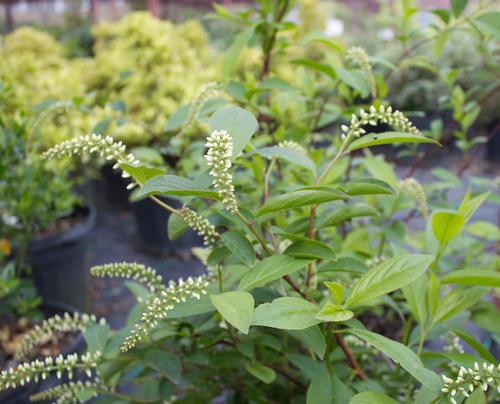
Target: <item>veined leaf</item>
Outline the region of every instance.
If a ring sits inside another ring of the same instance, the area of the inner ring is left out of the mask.
[[[317,205],[334,200],[349,199],[348,195],[335,189],[324,187],[316,187],[314,188],[302,189],[273,197],[266,202],[257,212],[257,216],[261,216],[267,213],[276,212],[289,209],[299,208],[304,206]]]
[[[301,330],[310,327],[319,323],[315,316],[319,309],[318,306],[302,298],[296,297],[284,297],[273,300],[271,303],[265,303],[260,305],[255,308],[253,320],[251,324],[255,326],[263,326],[288,330]]]
[[[343,303],[344,297],[344,288],[341,284],[337,282],[325,281],[324,283],[327,288],[332,296],[336,304],[340,305]]]
[[[490,196],[490,192],[486,192],[482,194],[472,197],[469,190],[465,195],[461,204],[457,212],[464,217],[465,222],[468,222],[476,211],[486,200]]]
[[[351,181],[342,185],[343,190],[350,196],[367,195],[394,194],[395,190],[386,182],[375,178],[365,178]]]
[[[236,158],[249,142],[252,136],[258,128],[258,123],[253,114],[239,107],[231,107],[221,109],[216,112],[210,117],[209,122],[212,131],[215,130],[226,130],[232,139],[233,145],[233,151],[232,158]]]
[[[441,245],[445,245],[460,233],[465,223],[465,219],[460,213],[450,212],[435,212],[432,216],[431,220],[433,233],[435,237]]]
[[[243,291],[232,291],[216,295],[214,294],[210,295],[210,299],[217,310],[222,316],[226,320],[237,329],[244,334],[248,334],[249,327],[253,317],[254,307],[254,301],[253,297],[250,293]]]
[[[179,384],[182,378],[182,365],[178,356],[175,356],[164,350],[154,348],[156,349],[150,349],[145,353],[144,358],[150,367],[159,372],[164,376],[165,376],[175,384]]]
[[[256,25],[251,25],[251,26],[243,30],[234,38],[233,42],[225,54],[222,67],[223,76],[226,78],[230,76],[236,64],[236,62],[241,52],[253,36],[255,29]]]
[[[275,256],[268,257],[258,263],[246,273],[244,277],[242,278],[238,289],[244,290],[248,290],[258,286],[262,286],[270,282],[292,273],[306,266],[312,259],[300,259],[284,255],[273,255]]]
[[[318,241],[312,240],[300,240],[291,244],[284,252],[285,255],[287,255],[298,258],[318,259],[323,260],[335,260],[336,258],[335,254],[332,248],[324,243]]]
[[[449,326],[448,324],[447,328],[454,333],[463,340],[480,355],[486,360],[494,364],[498,364],[498,361],[482,343],[482,341],[478,341],[477,337],[471,334],[464,329],[458,326]]]
[[[317,220],[317,226],[320,228],[324,228],[337,225],[347,220],[359,217],[370,217],[377,216],[379,213],[375,208],[368,204],[364,203],[357,203],[353,204],[349,204],[344,207],[339,208],[334,210],[328,210],[319,216]]]
[[[408,347],[400,343],[378,334],[362,329],[349,328],[349,332],[365,341],[383,353],[395,362],[400,364],[403,368],[420,382],[424,386],[431,390],[437,390],[442,387],[442,383],[437,374],[430,370],[425,368],[419,357]]]
[[[308,59],[297,59],[292,61],[293,64],[301,65],[324,74],[333,80],[336,80],[337,76],[335,69],[334,69],[330,66]]]
[[[438,306],[433,319],[433,323],[436,324],[451,318],[472,306],[482,299],[489,289],[485,287],[477,286],[476,287],[464,288],[457,288],[452,290],[441,299]]]
[[[427,274],[423,274],[411,283],[403,287],[402,290],[408,305],[410,311],[418,322],[421,324],[425,321],[427,314],[427,291],[428,279],[426,275]]]
[[[450,272],[441,279],[441,283],[446,284],[474,285],[485,286],[500,288],[500,272],[484,270],[465,269]]]
[[[327,322],[340,322],[349,320],[354,316],[353,312],[340,305],[336,304],[331,301],[327,301],[327,303],[318,311],[316,315],[316,319]]]
[[[320,359],[323,359],[326,351],[326,342],[324,336],[319,327],[317,325],[301,330],[289,330],[290,334],[299,340],[307,347],[313,350]]]
[[[320,43],[325,45],[329,47],[339,53],[343,53],[343,47],[340,43],[336,43],[333,39],[322,33],[317,31],[306,34],[300,41],[300,45],[306,45],[312,43]]]
[[[337,272],[345,272],[359,274],[363,274],[367,272],[368,268],[364,262],[355,258],[347,257],[342,257],[333,262],[325,263],[318,268],[318,273]]]
[[[168,318],[182,318],[207,313],[215,310],[215,309],[208,295],[204,295],[199,299],[190,299],[180,303],[176,304],[174,308],[168,312]]]
[[[250,155],[257,154],[263,157],[270,158],[279,158],[300,166],[310,171],[314,174],[316,173],[316,164],[305,154],[299,151],[285,147],[277,146],[267,147],[254,150],[247,154]]]
[[[340,80],[350,87],[358,91],[362,97],[368,96],[370,92],[370,87],[368,82],[362,71],[358,69],[345,69],[341,67],[336,67],[335,71]]]
[[[428,255],[407,254],[391,258],[371,269],[358,280],[352,289],[346,303],[346,307],[352,307],[364,304],[382,295],[384,295],[409,284],[414,281],[426,271],[434,259],[434,256]]]
[[[254,249],[252,245],[248,240],[240,231],[236,230],[231,230],[222,234],[221,236],[225,246],[230,250],[232,254],[236,257],[244,264],[248,266],[252,266],[255,262],[255,253]]]
[[[440,144],[436,140],[419,135],[402,132],[383,132],[385,133],[367,134],[355,140],[350,144],[347,150],[352,151],[367,147],[389,144],[410,143],[433,143],[438,145]]]
[[[247,363],[245,366],[246,370],[252,375],[263,382],[267,384],[271,383],[275,380],[276,376],[274,370],[266,366],[258,364],[251,364]]]
[[[203,186],[198,184],[192,180],[187,178],[174,175],[159,175],[148,180],[138,192],[137,197],[153,195],[191,196],[194,196],[211,199],[217,199],[219,198],[217,193]]]
[[[167,227],[168,237],[170,240],[174,240],[182,236],[189,228],[189,227],[182,218],[178,215],[174,214],[170,214],[167,223]]]
[[[137,166],[124,163],[119,164],[120,168],[131,176],[138,183],[142,186],[146,182],[151,179],[159,175],[165,174],[165,170],[163,169],[145,166],[146,165],[141,165]]]

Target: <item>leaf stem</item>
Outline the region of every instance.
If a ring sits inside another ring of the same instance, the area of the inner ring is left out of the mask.
[[[366,376],[361,369],[355,357],[350,349],[347,345],[342,337],[336,330],[334,326],[332,326],[335,339],[337,343],[340,347],[344,353],[351,367],[354,371],[355,375],[361,380],[365,380]]]

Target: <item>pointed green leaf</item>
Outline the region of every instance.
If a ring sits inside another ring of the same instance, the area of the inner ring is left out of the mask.
[[[146,165],[141,165],[137,166],[124,163],[120,163],[120,168],[132,177],[138,184],[142,185],[149,180],[159,175],[165,174],[165,170],[163,169],[145,166]]]
[[[350,293],[346,303],[347,308],[365,304],[380,296],[384,295],[409,284],[414,281],[426,271],[434,259],[434,256],[428,255],[407,254],[388,259],[370,270],[359,279],[355,284]]]
[[[500,11],[493,11],[480,14],[474,21],[482,30],[499,39],[500,39]]]
[[[488,292],[489,288],[478,286],[477,287],[459,288],[454,289],[447,294],[440,300],[432,322],[436,324],[451,318],[466,310],[481,300]]]
[[[453,11],[454,16],[458,18],[462,13],[466,6],[467,6],[468,0],[451,0],[451,7]]]
[[[299,330],[308,328],[321,322],[315,318],[315,314],[319,311],[319,307],[312,303],[304,299],[296,297],[283,297],[274,300],[270,303],[265,303],[260,305],[255,308],[252,325],[257,326],[263,326],[288,330]]]
[[[306,266],[312,259],[300,259],[284,255],[274,255],[259,262],[244,275],[240,282],[238,289],[245,290],[249,290],[255,287],[262,286],[270,282],[292,273]]]
[[[340,283],[328,281],[323,282],[328,289],[337,304],[340,305],[342,304],[344,296],[344,288]]]
[[[364,392],[357,394],[350,399],[349,404],[397,404],[397,401],[386,395],[382,393],[373,391],[364,391]]]
[[[324,243],[318,241],[312,240],[298,240],[290,245],[284,252],[284,254],[298,258],[304,258],[324,260],[335,260],[336,258],[335,254],[332,248]]]
[[[174,240],[182,236],[189,228],[189,227],[182,218],[178,215],[174,214],[170,214],[167,223],[167,227],[168,237],[170,240]]]
[[[266,366],[258,364],[251,364],[247,363],[245,366],[246,370],[252,375],[263,382],[267,384],[271,383],[275,380],[276,376],[275,371],[270,368]]]
[[[188,178],[172,175],[160,175],[154,177],[147,181],[139,191],[137,197],[153,195],[191,196],[194,196],[211,199],[217,199],[219,198],[217,193],[199,184]]]
[[[347,183],[342,185],[343,190],[350,196],[365,195],[395,194],[395,190],[386,182],[375,178],[365,178],[361,179],[352,180]]]
[[[349,328],[349,332],[365,341],[383,353],[395,362],[400,364],[403,368],[420,382],[424,386],[431,390],[437,390],[442,387],[442,383],[437,374],[430,370],[425,368],[419,357],[408,347],[400,343],[378,334],[362,329]]]
[[[310,171],[314,174],[316,173],[316,164],[305,154],[299,151],[285,147],[277,146],[268,147],[257,149],[252,151],[247,155],[252,155],[257,154],[263,157],[270,158],[279,158],[300,166]]]
[[[316,315],[316,319],[327,322],[339,322],[346,321],[352,318],[354,314],[352,311],[345,309],[345,307],[336,304],[331,301],[327,301],[327,303],[318,311]]]
[[[231,230],[222,234],[221,236],[225,246],[230,250],[232,254],[236,257],[244,264],[248,266],[252,266],[255,262],[255,252],[253,246],[244,235],[240,231],[236,230]]]
[[[454,238],[460,233],[465,223],[465,219],[460,213],[450,212],[436,212],[431,216],[431,221],[433,233],[435,237],[441,245],[445,245]]]
[[[326,351],[326,341],[324,336],[322,332],[319,327],[316,325],[311,327],[300,330],[289,330],[288,332],[293,336],[299,340],[307,347],[313,350],[320,359],[323,359]]]
[[[253,317],[254,307],[254,301],[253,297],[250,293],[242,291],[232,291],[216,295],[211,293],[210,298],[213,304],[222,317],[238,330],[244,334],[248,334],[249,327]]]
[[[256,25],[252,25],[239,32],[234,38],[233,42],[229,48],[225,53],[222,66],[222,73],[224,78],[229,78],[232,72],[236,65],[236,63],[241,52],[243,50],[254,34],[255,29]]]
[[[441,279],[441,284],[449,284],[472,285],[486,286],[500,288],[500,272],[483,270],[477,269],[464,269],[450,272]]]
[[[364,135],[352,142],[349,146],[347,150],[352,151],[367,147],[389,144],[410,143],[433,143],[439,145],[439,142],[433,139],[427,138],[422,135],[411,134],[404,132],[386,132],[382,133],[373,133]]]
[[[364,203],[356,203],[352,204],[349,204],[344,207],[328,210],[319,216],[317,220],[317,226],[320,228],[324,228],[337,225],[347,220],[359,217],[369,217],[378,216],[379,212],[372,206],[368,204]]]

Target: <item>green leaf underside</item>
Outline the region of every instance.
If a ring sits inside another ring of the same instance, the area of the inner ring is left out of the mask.
[[[244,275],[240,282],[238,289],[243,290],[249,290],[256,287],[261,286],[297,271],[305,266],[313,260],[309,259],[301,259],[292,257],[285,255],[277,255],[266,258],[259,262]]]
[[[419,381],[422,385],[431,390],[439,390],[442,386],[441,379],[432,371],[425,368],[422,362],[415,352],[406,346],[381,335],[362,329],[355,329],[351,328],[347,331],[352,334],[365,341],[383,353],[395,362],[400,364],[404,369]]]
[[[500,288],[500,272],[481,270],[465,269],[450,272],[441,279],[441,283],[446,284],[474,285],[485,286]]]
[[[189,228],[189,227],[182,218],[178,215],[174,214],[170,214],[167,223],[167,231],[169,240],[174,240],[182,236]]]
[[[221,236],[225,246],[230,250],[232,254],[238,258],[242,263],[248,266],[252,266],[255,262],[255,254],[254,249],[252,245],[248,240],[240,231],[236,230],[231,230],[222,234]]]
[[[220,109],[212,115],[209,121],[212,130],[226,130],[232,139],[233,145],[233,151],[232,158],[237,157],[249,142],[252,136],[258,128],[258,123],[254,116],[249,112],[239,107],[230,107],[228,108]]]
[[[290,245],[284,252],[285,255],[287,255],[298,258],[304,258],[324,260],[335,260],[336,258],[335,254],[332,248],[325,244],[321,242],[313,240],[299,240]]]
[[[407,254],[388,259],[375,267],[371,269],[358,280],[352,289],[346,303],[346,307],[351,307],[365,304],[380,296],[384,295],[409,284],[414,281],[426,271],[435,257],[430,255]]]
[[[439,145],[439,142],[433,139],[427,138],[421,135],[412,134],[403,132],[382,132],[384,133],[370,134],[366,134],[355,140],[348,147],[347,151],[352,151],[367,147],[390,144],[409,143],[433,143]]]
[[[193,196],[211,199],[217,199],[219,198],[217,193],[203,186],[198,184],[191,179],[174,175],[159,175],[147,181],[139,192],[137,196],[160,195],[185,196]]]
[[[350,196],[367,195],[394,194],[395,190],[386,182],[375,178],[367,178],[363,179],[352,180],[348,183],[342,185],[343,190]]]
[[[253,297],[250,293],[243,291],[232,291],[216,295],[212,294],[210,298],[213,304],[222,317],[238,330],[244,334],[248,334],[249,327],[253,317],[254,307],[254,301]]]
[[[272,301],[271,303],[265,303],[260,305],[255,308],[252,325],[257,326],[263,326],[288,330],[302,330],[313,326],[321,322],[314,317],[320,308],[318,306],[304,299],[296,297],[282,297]]]
[[[318,188],[316,189],[305,189],[289,192],[289,193],[273,197],[266,202],[257,212],[257,216],[261,216],[267,213],[276,212],[289,209],[299,208],[304,206],[317,205],[336,200],[347,199],[350,197],[343,192],[332,189],[324,188]]]
[[[274,147],[268,147],[257,149],[252,151],[247,155],[252,155],[257,154],[263,157],[268,158],[279,158],[300,166],[310,171],[314,174],[316,173],[316,165],[308,156],[301,152],[296,150],[284,147],[272,146]]]

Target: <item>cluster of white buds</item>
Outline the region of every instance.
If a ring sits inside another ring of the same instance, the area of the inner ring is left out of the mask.
[[[372,97],[376,98],[377,94],[375,78],[372,71],[372,66],[367,53],[362,47],[352,47],[347,50],[346,55],[347,59],[350,60],[359,65],[364,74],[366,75],[369,81],[370,89]]]
[[[224,89],[224,85],[220,83],[216,82],[208,82],[200,88],[198,92],[195,96],[192,102],[183,128],[179,134],[183,134],[191,128],[195,121],[205,102],[210,98],[214,97],[220,93]]]
[[[423,187],[415,178],[411,177],[400,181],[399,185],[400,189],[408,192],[415,200],[417,204],[419,210],[423,218],[427,220],[429,216],[429,211],[426,196]]]
[[[307,154],[307,152],[305,148],[296,142],[291,140],[286,140],[278,143],[278,146],[282,148],[286,148],[300,152],[304,154]]]
[[[188,226],[197,232],[197,234],[203,237],[204,244],[208,246],[215,244],[219,238],[219,234],[217,232],[215,228],[208,220],[209,219],[204,218],[194,211],[188,208],[189,207],[184,207],[181,212],[183,219]]]
[[[475,389],[480,388],[486,392],[491,386],[494,390],[494,394],[500,393],[500,365],[496,366],[485,362],[481,366],[475,361],[473,368],[467,368],[461,367],[455,380],[442,374],[444,385],[441,391],[446,394],[452,404],[457,404],[456,394],[468,398]]]
[[[386,260],[387,260],[387,257],[383,255],[379,256],[381,257],[375,257],[365,260],[365,264],[370,268],[374,267],[380,264]]]
[[[218,193],[226,210],[233,214],[238,214],[238,209],[237,202],[231,175],[228,170],[231,168],[231,159],[233,148],[232,137],[224,130],[215,130],[207,139],[206,145],[208,148],[207,154],[205,155],[208,165],[211,169],[210,174],[214,177],[213,184],[218,191]]]
[[[119,163],[135,164],[139,164],[139,162],[132,153],[126,154],[126,146],[120,141],[116,141],[110,136],[105,136],[93,134],[78,137],[59,143],[45,152],[42,157],[46,159],[69,157],[84,154],[96,154],[110,161],[116,162],[115,168],[117,168]]]
[[[34,327],[27,333],[23,337],[20,343],[20,345],[15,355],[18,360],[28,356],[33,350],[37,346],[43,345],[54,338],[58,332],[73,332],[85,330],[89,323],[97,323],[97,319],[95,315],[75,313],[72,315],[65,312],[63,316],[56,315],[45,320],[41,324]],[[106,320],[102,317],[99,321],[100,324],[105,324]]]
[[[55,400],[55,404],[64,403],[78,403],[82,401],[78,399],[78,394],[83,391],[94,391],[93,397],[97,396],[95,389],[104,389],[105,387],[99,379],[92,381],[89,380],[84,382],[80,381],[61,384],[30,396],[30,401],[44,401]]]
[[[458,353],[463,354],[465,351],[460,339],[454,332],[450,331],[449,331],[441,338],[446,341],[446,345],[443,348],[445,352],[452,353]]]
[[[102,354],[98,351],[94,353],[89,352],[80,356],[76,353],[65,356],[60,355],[55,358],[49,356],[43,360],[37,359],[31,362],[22,363],[16,367],[0,372],[0,391],[10,388],[21,386],[32,381],[37,382],[41,379],[45,380],[51,372],[56,372],[57,377],[60,379],[65,371],[69,379],[73,378],[74,371],[79,370],[85,372],[89,378],[92,374],[92,371],[95,370],[98,362]]]
[[[194,279],[190,277],[185,282],[181,277],[177,283],[170,281],[168,287],[150,298],[146,308],[141,317],[141,322],[136,324],[131,332],[131,335],[126,338],[121,348],[122,351],[126,352],[132,348],[151,330],[157,326],[159,321],[166,318],[169,311],[173,309],[176,304],[186,301],[186,299],[191,297],[196,299],[200,299],[201,295],[206,294],[206,290],[209,284],[205,276],[201,276]]]
[[[145,266],[145,265],[132,262],[123,262],[119,263],[113,263],[91,267],[90,271],[93,276],[104,277],[120,277],[125,278],[139,282],[146,286],[152,293],[165,289],[161,276],[157,274],[153,268]]]
[[[366,133],[366,130],[362,127],[366,125],[376,126],[379,122],[391,125],[395,130],[415,134],[420,134],[420,132],[403,113],[397,110],[393,111],[391,106],[386,107],[382,105],[378,109],[373,106],[372,105],[368,111],[361,110],[358,116],[354,114],[351,117],[350,126],[344,125],[341,126],[342,134],[342,138],[358,137]]]

